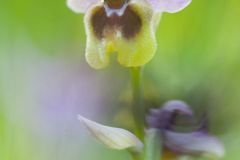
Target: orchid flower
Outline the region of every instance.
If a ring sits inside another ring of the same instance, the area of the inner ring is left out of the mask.
[[[150,61],[156,52],[157,46],[155,34],[156,28],[160,20],[161,14],[162,12],[174,13],[180,11],[190,4],[191,0],[67,0],[67,4],[70,9],[77,13],[84,13],[85,15],[84,21],[87,38],[86,49],[85,53],[86,59],[90,66],[96,69],[100,69],[106,67],[109,63],[109,55],[113,53],[118,53],[118,62],[125,67],[138,67],[143,65]]]
[[[170,101],[165,104],[159,109],[155,109],[151,110],[147,118],[147,123],[150,128],[155,128],[160,130],[162,134],[164,146],[175,153],[181,154],[185,154],[197,156],[217,157],[219,158],[223,157],[224,153],[224,147],[218,138],[214,136],[209,134],[205,126],[206,126],[205,122],[195,129],[192,128],[196,127],[193,124],[195,117],[193,112],[189,106],[185,103],[181,101]],[[174,121],[177,116],[182,116],[187,121],[194,126],[190,127],[192,131],[179,131],[175,129],[176,125]]]

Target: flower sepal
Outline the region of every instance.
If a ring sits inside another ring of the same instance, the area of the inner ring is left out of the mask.
[[[80,121],[87,129],[92,135],[94,137],[100,142],[109,148],[113,149],[120,150],[128,149],[136,152],[140,152],[142,150],[143,146],[143,144],[135,135],[128,131],[124,129],[120,128],[111,127],[100,124],[90,120],[80,115],[79,114],[78,118]]]

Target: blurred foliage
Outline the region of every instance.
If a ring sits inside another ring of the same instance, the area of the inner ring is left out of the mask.
[[[167,100],[174,99],[181,99],[186,101],[196,110],[200,112],[207,112],[209,116],[210,126],[211,132],[215,134],[224,142],[226,149],[226,155],[224,159],[229,160],[238,160],[240,156],[239,148],[240,146],[240,124],[239,126],[240,102],[240,21],[240,0],[193,0],[192,4],[182,12],[175,14],[164,14],[157,33],[159,47],[156,55],[152,61],[145,67],[145,90],[149,87],[154,88],[154,98],[156,102],[150,104],[159,105]],[[0,127],[0,160],[42,159],[54,159],[57,152],[55,149],[43,150],[39,153],[49,153],[38,157],[38,147],[34,147],[42,144],[26,141],[30,136],[33,141],[35,136],[29,134],[24,127],[24,125],[6,120],[6,111],[10,106],[6,103],[4,89],[9,87],[4,85],[2,76],[8,71],[2,63],[7,61],[6,57],[13,57],[17,54],[25,54],[26,47],[34,47],[41,51],[39,54],[55,58],[62,56],[78,56],[82,59],[86,40],[83,25],[83,15],[79,15],[75,14],[66,7],[65,0],[43,0],[39,1],[27,0],[1,0],[0,11]],[[79,158],[84,157],[88,159],[126,159],[127,155],[113,151],[110,152],[100,146],[96,147],[94,141],[89,146],[79,151]],[[125,75],[126,70],[119,69],[119,66],[114,65],[113,69],[106,69],[110,76],[109,80],[114,79],[111,75],[115,74],[114,69],[118,70],[120,75]],[[125,88],[126,82],[119,80],[119,76],[116,82],[120,82],[118,89]],[[71,150],[67,149],[67,143],[65,149],[67,154],[71,154]],[[15,96],[11,101],[15,101]]]

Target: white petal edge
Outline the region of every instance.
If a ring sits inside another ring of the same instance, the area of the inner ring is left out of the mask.
[[[130,148],[136,151],[141,151],[143,147],[143,143],[133,134],[130,132],[126,130],[121,128],[117,128],[106,126],[100,124],[90,120],[80,115],[78,115],[78,118],[81,122],[92,134],[97,140],[104,144],[108,147],[114,149],[121,150]]]
[[[85,13],[87,11],[89,7],[96,3],[100,1],[101,0],[67,0],[67,6],[73,11],[77,13]]]
[[[191,2],[191,0],[147,0],[152,6],[155,11],[158,12],[162,12],[175,13],[180,11],[187,7]]]
[[[182,133],[178,133],[170,131],[165,131],[164,135],[166,139],[165,144],[168,148],[175,150],[179,152],[190,154],[198,154],[213,157],[223,158],[225,151],[223,144],[219,141],[219,139],[213,136],[203,132]]]

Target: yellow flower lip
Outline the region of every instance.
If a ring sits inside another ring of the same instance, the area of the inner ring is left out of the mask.
[[[109,8],[112,13],[108,15],[108,11],[104,3],[99,3],[91,7],[86,14],[84,19],[87,38],[86,49],[86,59],[90,66],[96,69],[104,68],[109,65],[110,58],[109,58],[112,53],[117,54],[117,60],[122,66],[127,67],[136,67],[141,66],[145,64],[150,61],[156,51],[157,43],[156,45],[155,31],[155,27],[158,20],[155,21],[155,16],[156,16],[152,10],[150,5],[144,1],[135,1],[131,0],[124,4],[122,8],[116,9]],[[122,12],[120,11],[125,11],[121,14],[118,14]]]

